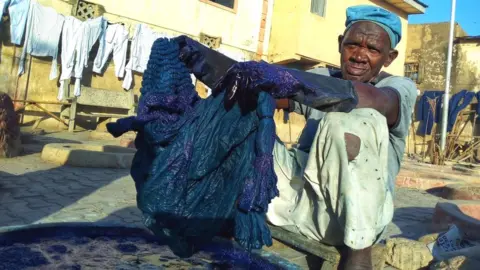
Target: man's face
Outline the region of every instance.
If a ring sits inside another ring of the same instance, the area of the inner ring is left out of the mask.
[[[339,47],[341,55],[341,68],[343,79],[354,81],[369,82],[378,75],[383,67],[388,67],[398,55],[397,51],[391,49],[390,39],[386,31],[381,27],[374,23],[368,22],[357,22],[344,35],[339,37]]]

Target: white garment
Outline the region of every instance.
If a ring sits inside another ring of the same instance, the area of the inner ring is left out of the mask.
[[[27,23],[24,48],[20,59],[18,73],[19,76],[24,73],[24,65],[27,52],[28,53],[34,56],[45,57],[53,57],[49,79],[52,80],[58,77],[57,64],[58,49],[61,31],[65,20],[64,16],[59,14],[52,8],[43,7],[35,0],[31,2]]]
[[[157,33],[147,26],[142,24],[140,24],[136,27],[132,41],[130,56],[130,60],[126,66],[126,73],[123,84],[123,88],[128,90],[131,89],[133,81],[133,71],[143,73],[147,67],[148,61],[151,53],[151,49],[155,40],[161,37],[166,37],[167,35],[163,33]]]
[[[2,17],[4,13],[6,8],[8,5],[8,0],[0,0],[0,9],[1,15]],[[1,20],[0,22],[1,24]]]
[[[30,0],[6,0],[10,3],[8,8],[10,17],[10,22],[11,42],[16,45],[21,45],[27,21],[27,17],[29,12]]]
[[[125,73],[125,68],[127,56],[128,42],[128,32],[124,25],[118,24],[114,24],[107,27],[105,38],[105,50],[103,56],[97,53],[94,63],[93,71],[96,73],[101,74],[104,67],[110,55],[113,50],[113,58],[115,65],[115,76],[119,78],[123,78]]]
[[[372,245],[393,217],[393,192],[388,174],[388,159],[389,131],[385,117],[374,109],[356,109],[348,113],[328,113],[320,122],[309,153],[296,149],[289,150],[277,141],[274,148],[274,167],[278,180],[277,185],[280,195],[270,203],[267,215],[268,220],[273,224],[303,235],[310,239],[333,245],[346,245],[354,249],[363,249]],[[360,152],[353,161],[348,162],[344,133],[354,134],[361,139]]]
[[[76,45],[79,31],[82,25],[81,21],[71,16],[66,16],[65,21],[62,32],[61,62],[61,68],[60,85],[57,100],[64,100],[64,82],[70,79],[73,75],[73,71],[75,63],[74,61],[75,59]]]
[[[60,87],[57,99],[62,100],[64,95],[64,82],[69,79],[72,75],[76,78],[75,82],[74,93],[75,96],[80,96],[81,92],[81,80],[84,68],[88,66],[88,61],[90,52],[94,44],[99,40],[99,46],[97,55],[103,58],[105,50],[105,35],[107,23],[103,17],[88,20],[79,24],[77,19],[72,17],[68,17],[64,25],[62,43],[65,41],[66,43],[62,45],[62,74],[60,80]]]

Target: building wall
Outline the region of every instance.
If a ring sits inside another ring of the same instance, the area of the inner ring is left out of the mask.
[[[254,59],[259,49],[263,47],[263,55],[268,54],[268,38],[263,38],[263,45],[260,35],[269,36],[270,19],[272,15],[271,8],[273,4],[273,0],[238,1],[237,11],[233,12],[198,0],[178,0],[174,1],[166,0],[89,0],[88,2],[102,5],[106,12],[104,16],[111,22],[123,22],[130,29],[131,35],[137,24],[143,23],[157,31],[165,32],[174,36],[184,34],[188,35],[195,39],[199,38],[200,33],[221,38],[222,42],[221,48],[229,53],[244,55],[246,60]],[[27,56],[26,73],[18,79],[17,73],[19,58],[23,48],[12,45],[9,41],[9,25],[7,21],[1,25],[1,35],[2,45],[0,49],[1,56],[0,71],[0,91],[6,92],[16,99],[25,99],[39,101],[57,101],[58,85],[58,80],[48,81],[51,59]],[[122,82],[114,76],[114,66],[111,62],[103,75],[93,74],[89,68],[85,69],[81,85],[104,89],[122,91]],[[31,105],[27,110],[23,119],[24,123],[30,123],[42,118],[42,125],[59,127],[64,126]],[[41,5],[52,7],[61,14],[71,16],[76,0],[38,0]],[[134,93],[138,96],[142,78],[141,74],[134,74]],[[42,105],[48,110],[58,115],[61,105]],[[92,119],[81,119],[78,123],[80,128],[92,128],[88,121]]]
[[[455,46],[456,52],[456,60],[454,63],[452,80],[453,84],[453,91],[459,91],[465,89],[475,91],[480,91],[480,40],[466,43],[460,43]]]
[[[350,6],[364,4],[368,4],[380,6],[395,13],[400,16],[403,28],[403,38],[397,48],[399,55],[397,59],[386,71],[396,75],[403,75],[405,53],[408,36],[408,17],[406,13],[396,8],[391,5],[380,1],[358,0],[326,0],[326,9],[324,18],[310,12],[310,5],[311,1],[307,0],[300,1],[280,0],[276,0],[273,9],[272,27],[270,39],[270,46],[269,61],[276,63],[286,63],[303,59],[311,63],[321,63],[334,66],[339,66],[340,62],[340,55],[338,51],[338,37],[345,31],[346,9]]]
[[[449,35],[449,22],[444,23],[411,25],[408,27],[408,41],[406,55],[406,63],[419,63],[420,79],[418,87],[421,91],[428,90],[440,90],[445,89],[445,77],[447,62],[448,45]],[[466,32],[456,23],[455,36],[458,37],[467,36]],[[456,54],[454,54],[453,63],[456,63]],[[455,80],[451,81],[454,85]]]

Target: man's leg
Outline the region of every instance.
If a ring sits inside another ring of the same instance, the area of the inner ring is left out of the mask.
[[[329,113],[321,122],[312,146],[304,174],[307,181],[318,197],[318,201],[314,203],[318,210],[327,209],[331,214],[332,219],[328,228],[318,228],[324,234],[327,241],[329,237],[327,232],[337,227],[342,230],[343,242],[348,248],[346,261],[360,266],[364,263],[368,264],[372,261],[363,262],[358,259],[370,258],[370,248],[391,219],[393,212],[392,194],[389,182],[387,168],[389,138],[388,129],[385,117],[371,109],[359,109],[348,113]],[[323,224],[320,220],[316,222],[301,222],[300,228],[307,232],[315,229],[315,224]]]

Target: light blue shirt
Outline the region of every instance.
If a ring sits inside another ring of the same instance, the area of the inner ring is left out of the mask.
[[[407,78],[398,76],[390,76],[379,81],[375,86],[379,88],[386,87],[394,89],[398,94],[400,105],[400,110],[397,122],[394,126],[389,129],[388,163],[388,171],[390,183],[395,183],[395,179],[400,169],[406,145],[406,138],[409,132],[413,110],[416,101],[417,93],[417,88],[414,82]],[[306,116],[306,125],[299,139],[297,148],[305,152],[309,152],[320,121],[325,115],[325,113],[295,102],[295,112]],[[331,72],[325,68],[319,68],[308,71],[314,73],[329,76],[331,76]]]
[[[29,9],[30,4],[30,0],[5,0],[6,4],[8,4],[8,8],[10,16],[10,22],[11,42],[16,45],[21,45],[22,41],[25,31]]]

